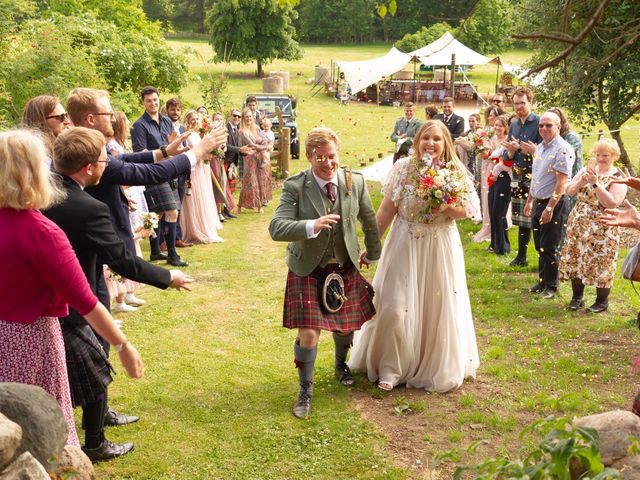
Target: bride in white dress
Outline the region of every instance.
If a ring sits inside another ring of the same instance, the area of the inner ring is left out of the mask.
[[[414,137],[414,157],[401,159],[395,164],[383,188],[384,197],[377,214],[378,227],[381,237],[393,219],[373,282],[375,293],[374,302],[377,313],[355,336],[349,366],[355,370],[366,371],[369,379],[385,391],[401,384],[430,391],[445,392],[459,387],[465,378],[474,377],[479,364],[479,359],[467,287],[463,251],[455,219],[479,216],[479,203],[472,180],[468,178],[468,197],[462,206],[446,205],[432,211],[433,217],[428,224],[421,213],[427,203],[412,193],[417,171],[422,164],[425,153],[431,156],[433,168],[441,166],[466,172],[464,165],[457,159],[451,137],[445,125],[438,121],[427,121]]]

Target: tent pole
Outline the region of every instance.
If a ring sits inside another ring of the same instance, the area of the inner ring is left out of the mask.
[[[416,80],[416,58],[414,57],[412,58],[413,64],[413,89],[413,93],[414,103],[418,104],[417,99]]]
[[[455,99],[455,69],[456,67],[455,54],[451,54],[451,79],[450,96]]]
[[[498,91],[499,73],[501,61],[500,60],[498,56],[497,68],[496,75],[495,88],[495,92],[493,93],[497,93]]]

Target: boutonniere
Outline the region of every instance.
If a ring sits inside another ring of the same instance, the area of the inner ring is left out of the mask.
[[[349,166],[345,166],[341,168],[345,169],[344,170],[345,179],[346,193],[349,197],[352,193],[352,174],[351,170]]]

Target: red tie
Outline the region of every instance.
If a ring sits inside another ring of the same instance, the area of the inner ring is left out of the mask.
[[[330,203],[335,203],[336,197],[335,186],[336,185],[330,182],[325,185],[325,187],[328,199],[332,202]]]

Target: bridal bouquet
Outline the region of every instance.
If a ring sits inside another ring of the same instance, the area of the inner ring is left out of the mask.
[[[208,133],[212,130],[218,128],[223,124],[219,121],[214,121],[213,124],[209,124],[206,118],[203,118],[198,127],[199,134],[201,139]],[[217,157],[223,156],[225,155],[226,145],[224,145],[214,149],[209,153]],[[210,164],[210,159],[206,158],[203,162],[205,164]]]
[[[459,206],[464,204],[469,197],[470,193],[465,171],[460,171],[440,162],[433,162],[429,155],[425,154],[422,159],[417,162],[413,184],[411,187],[413,195],[425,202],[426,206],[421,211],[421,220],[427,223],[432,223],[434,216],[432,210],[443,205]]]
[[[482,130],[470,133],[469,136],[471,141],[473,145],[473,151],[475,154],[476,158],[488,159],[490,155],[492,150],[489,141],[494,135],[493,131],[488,132],[487,130],[482,129]]]
[[[159,218],[156,212],[146,212],[141,215],[143,226],[146,230],[150,230],[150,234],[152,238],[156,237],[155,229],[157,229],[159,224]]]

